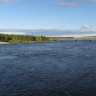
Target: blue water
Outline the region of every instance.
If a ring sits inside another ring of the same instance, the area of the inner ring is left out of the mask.
[[[66,41],[62,42],[58,41],[60,42],[50,43],[38,43],[26,44],[0,45],[0,96],[96,96],[96,41],[88,42],[90,41],[78,41],[77,43],[74,41]]]

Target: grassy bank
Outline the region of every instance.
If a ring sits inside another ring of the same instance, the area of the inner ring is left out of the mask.
[[[43,36],[36,36],[22,35],[12,35],[4,34],[0,34],[0,38],[1,44],[13,44],[26,43],[37,43],[50,42],[56,42],[56,40],[51,40],[50,38]]]

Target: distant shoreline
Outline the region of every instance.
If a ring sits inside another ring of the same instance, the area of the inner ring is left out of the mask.
[[[34,41],[32,42],[28,42],[16,43],[12,43],[14,44],[22,44],[35,43],[44,43],[53,42],[57,42],[55,41],[42,41],[40,42]],[[0,46],[2,44],[12,44],[8,42],[0,42]]]
[[[54,42],[58,40],[52,40],[48,38],[50,37],[41,36],[37,36],[23,35],[15,35],[9,34],[11,35],[7,34],[0,34],[0,44],[16,44],[29,43],[36,43],[49,42]]]

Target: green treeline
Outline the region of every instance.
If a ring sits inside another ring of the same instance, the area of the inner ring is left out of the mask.
[[[12,35],[4,34],[0,34],[0,41],[3,42],[8,42],[12,44],[22,43],[26,43],[37,42],[51,42],[53,41],[48,38],[49,37],[41,36],[36,36],[22,35]]]

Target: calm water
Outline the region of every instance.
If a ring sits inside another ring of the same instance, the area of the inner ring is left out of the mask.
[[[4,45],[0,45],[0,96],[96,96],[96,41],[91,42],[87,41],[80,41],[76,43],[75,41],[63,41],[65,42],[51,43],[36,43],[30,44]]]

